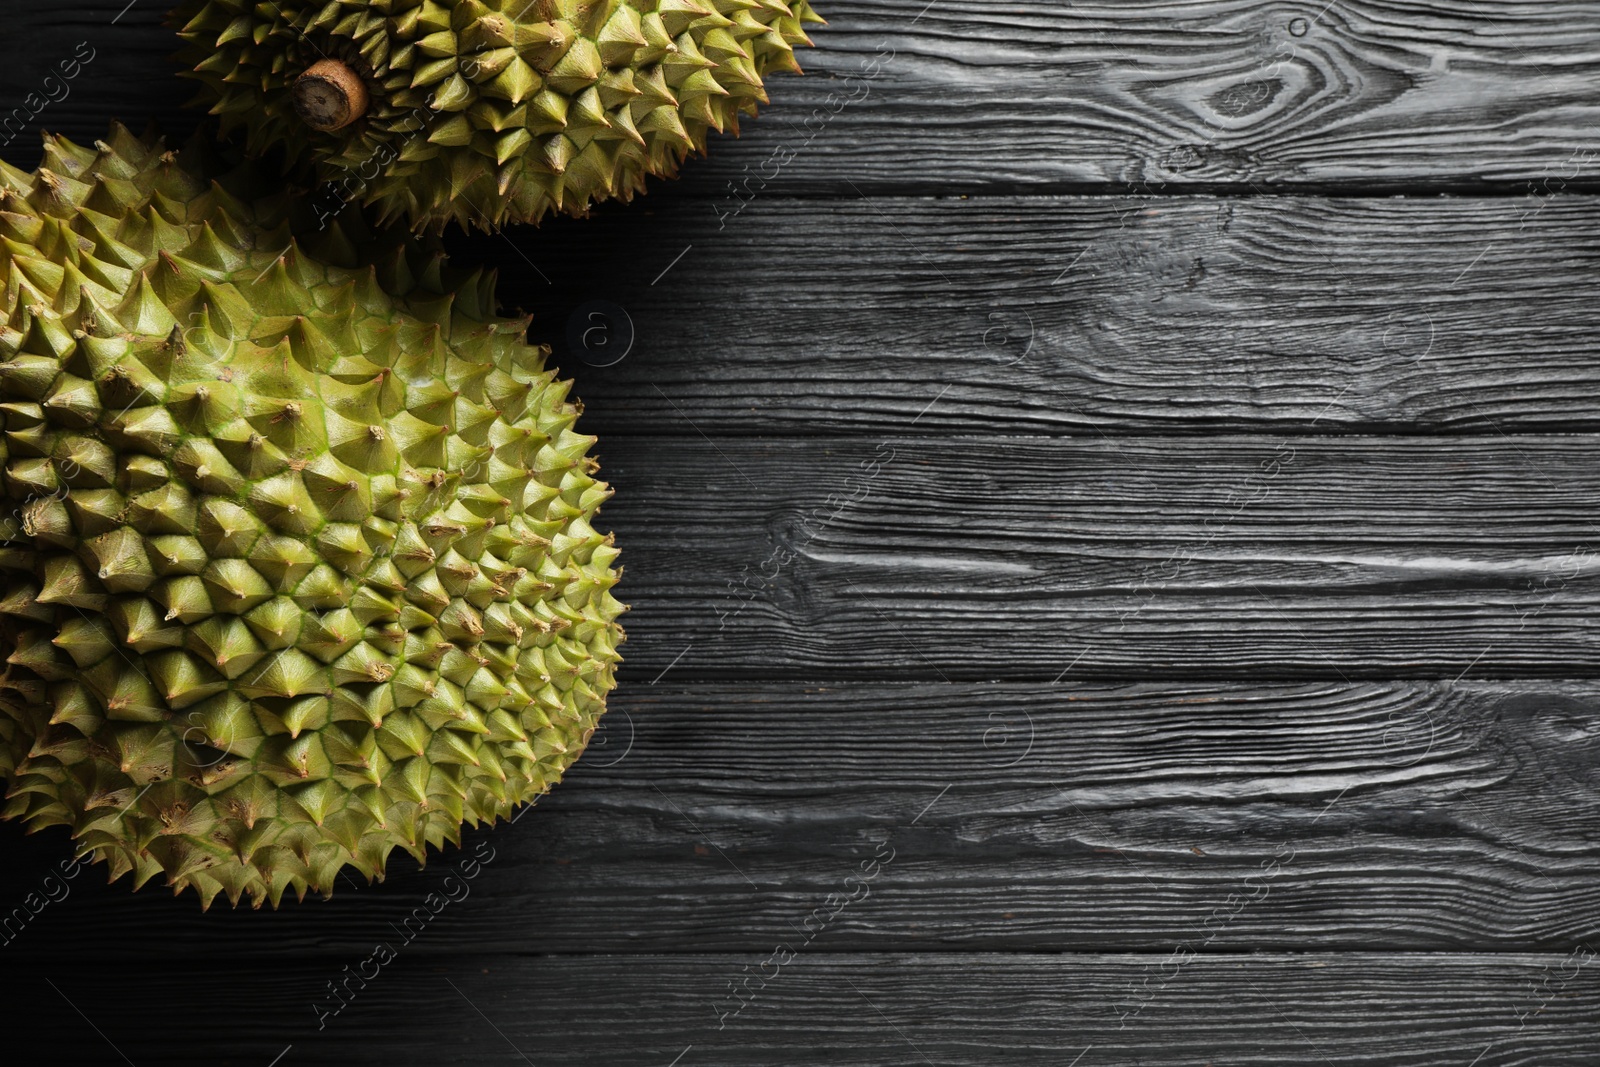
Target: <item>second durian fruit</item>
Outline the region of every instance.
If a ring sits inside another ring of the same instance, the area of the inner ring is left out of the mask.
[[[5,816],[69,828],[80,849],[140,883],[160,874],[176,890],[277,904],[285,891],[330,893],[343,867],[375,879],[396,846],[417,855],[459,838],[460,825],[497,820],[547,790],[584,748],[613,686],[622,607],[612,596],[617,549],[589,523],[611,490],[594,478],[593,438],[573,431],[579,409],[522,336],[527,322],[495,317],[491,275],[457,278],[411,239],[374,240],[353,211],[301,242],[288,198],[244,169],[222,169],[198,141],[179,153],[119,128],[92,148],[48,137],[45,164],[31,175],[0,163],[0,583],[0,775],[10,780]]]
[[[281,144],[294,159],[310,159],[335,194],[378,206],[382,220],[402,220],[421,231],[451,222],[487,229],[508,222],[536,221],[550,212],[581,214],[596,200],[632,198],[648,176],[672,175],[690,152],[704,152],[709,130],[737,132],[739,117],[767,101],[762,81],[770,71],[799,71],[793,49],[810,43],[802,26],[820,20],[804,0],[273,0],[183,0],[173,18],[187,46],[180,56],[204,87],[202,98],[226,130],[244,126],[252,152]]]

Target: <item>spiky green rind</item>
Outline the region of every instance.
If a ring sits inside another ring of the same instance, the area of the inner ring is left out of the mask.
[[[204,87],[201,98],[227,129],[245,126],[252,151],[284,144],[294,158],[315,160],[319,176],[354,198],[377,206],[383,220],[403,219],[418,229],[435,229],[450,221],[481,228],[538,219],[555,210],[580,215],[596,200],[632,198],[650,175],[673,175],[690,151],[704,152],[708,129],[737,131],[738,118],[766,101],[762,78],[773,70],[799,71],[792,49],[810,43],[802,25],[820,21],[804,0],[273,0],[183,0],[173,15],[186,46],[180,57]],[[366,117],[335,133],[316,132],[296,117],[289,87],[302,72],[324,57],[342,60],[365,80],[372,101]]]
[[[302,245],[283,196],[261,195],[245,170],[220,174],[198,143],[178,154],[117,128],[93,149],[47,138],[45,165],[31,175],[0,164],[0,453],[6,514],[0,521],[0,628],[10,652],[0,684],[0,773],[11,780],[5,816],[70,828],[80,847],[140,884],[161,873],[176,890],[277,904],[285,891],[329,893],[344,866],[380,878],[389,852],[458,842],[460,825],[496,820],[547,790],[584,747],[612,688],[619,640],[614,542],[589,524],[610,489],[593,478],[592,438],[572,430],[579,409],[522,336],[526,323],[493,317],[492,277],[445,278],[441,258],[403,240],[378,253],[352,213]]]

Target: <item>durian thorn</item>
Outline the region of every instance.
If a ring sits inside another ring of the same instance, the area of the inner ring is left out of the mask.
[[[334,132],[349,125],[365,115],[369,105],[369,96],[365,83],[349,66],[337,59],[324,58],[307,68],[294,82],[292,92],[295,111],[305,124],[320,132]]]

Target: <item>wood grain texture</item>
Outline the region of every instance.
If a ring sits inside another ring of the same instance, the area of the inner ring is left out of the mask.
[[[824,201],[758,199],[719,230],[715,203],[670,201],[458,244],[458,259],[499,265],[503,301],[535,312],[533,336],[552,343],[563,373],[575,375],[596,433],[835,434],[841,432],[1214,433],[1219,431],[1481,433],[1600,429],[1600,311],[1589,283],[1600,271],[1600,210],[1592,197],[1535,195],[1505,198],[1411,199],[1065,197]]]
[[[738,138],[717,139],[708,161],[692,165],[681,188],[658,182],[657,193],[721,196],[728,181],[777,172],[774,185],[788,192],[919,191],[939,193],[1118,185],[1170,190],[1193,185],[1447,187],[1556,180],[1594,185],[1600,121],[1600,12],[1578,0],[1536,5],[1497,0],[1450,12],[1420,0],[1355,0],[1299,8],[1252,0],[1073,4],[999,8],[988,0],[838,0],[822,7],[831,25],[816,32],[817,47],[801,57],[809,76],[771,79],[772,106]],[[176,132],[194,121],[178,106],[188,93],[172,76],[173,35],[158,24],[165,3],[139,0],[113,25],[126,0],[78,0],[64,21],[52,5],[19,5],[0,55],[0,100],[19,107],[61,55],[86,38],[103,54],[75,92],[35,121],[77,137],[100,137],[109,118],[157,119]],[[32,165],[34,148],[11,145],[5,158]]]
[[[1600,441],[1590,436],[1439,438],[1244,437],[1116,439],[988,437],[767,440],[689,437],[612,439],[600,450],[604,470],[619,492],[602,517],[628,548],[622,595],[636,606],[626,621],[639,634],[625,649],[633,685],[672,671],[675,678],[1013,680],[1124,678],[1324,679],[1586,677],[1600,669],[1593,500],[1600,494]]]
[[[624,687],[592,749],[563,785],[514,826],[474,834],[420,871],[402,856],[384,885],[340,884],[332,899],[271,912],[232,911],[101,884],[98,870],[74,878],[69,897],[7,933],[6,958],[48,962],[65,938],[91,944],[102,961],[200,954],[238,960],[363,955],[487,847],[493,856],[450,912],[449,935],[418,939],[407,951],[419,955],[755,951],[800,935],[814,952],[1203,950],[1212,954],[1304,949],[1470,949],[1567,951],[1581,943],[1600,944],[1600,686],[1567,682],[1262,686],[1220,685],[672,685]],[[9,826],[0,904],[14,909],[69,850],[58,834],[26,839]],[[834,893],[853,898],[836,915]]]
[[[98,880],[49,881],[67,843],[0,826],[0,962],[12,1058],[61,1063],[266,1064],[921,1064],[1589,1066],[1600,1043],[1600,595],[1596,581],[1600,317],[1591,293],[1600,263],[1600,11],[1593,4],[1350,0],[1301,6],[1239,1],[1003,5],[987,0],[838,0],[800,79],[775,78],[764,115],[637,203],[454,245],[462,262],[499,262],[505,302],[528,308],[582,397],[615,498],[602,518],[623,544],[631,642],[608,724],[567,782],[515,826],[476,831],[422,870],[401,858],[388,881],[272,913],[221,911]],[[31,167],[37,127],[97,138],[111,116],[189,127],[156,0],[19,5],[0,38],[0,124],[86,43],[96,55],[0,152]],[[400,955],[319,1031],[318,1004],[383,941]],[[734,1015],[733,983],[767,984]],[[777,944],[799,951],[770,977]]]
[[[821,77],[772,84],[777,106],[752,125],[748,146],[712,153],[707,176],[741,180],[785,146],[797,152],[779,179],[790,189],[838,190],[844,173],[850,186],[948,193],[1031,186],[1240,184],[1259,190],[1287,184],[1425,187],[1538,180],[1577,164],[1593,182],[1598,110],[1593,95],[1600,72],[1600,13],[1575,1],[1534,7],[1511,2],[1476,4],[1463,12],[1409,0],[1289,6],[1249,0],[1041,5],[1002,9],[981,0],[831,4],[808,69]],[[890,53],[876,80],[872,61]]]
[[[755,1000],[718,1030],[730,983],[756,973],[767,957],[706,955],[574,958],[470,957],[444,964],[410,958],[403,951],[318,1032],[313,1003],[339,965],[258,972],[219,961],[207,968],[207,990],[195,990],[193,974],[152,962],[140,981],[171,991],[174,1015],[137,1018],[119,1011],[119,991],[62,962],[49,973],[60,993],[39,981],[17,994],[16,1010],[71,1063],[115,1063],[114,1048],[134,1063],[251,1065],[309,1063],[662,1065],[681,1067],[923,1064],[938,1067],[1004,1063],[1062,1067],[1222,1064],[1274,1067],[1289,1063],[1410,1067],[1421,1064],[1484,1067],[1587,1067],[1600,1040],[1600,968],[1560,955],[1276,955],[1194,959],[1168,979],[1140,1013],[1124,1018],[1131,990],[1166,977],[1150,956],[907,956],[873,960],[803,954],[779,968]]]

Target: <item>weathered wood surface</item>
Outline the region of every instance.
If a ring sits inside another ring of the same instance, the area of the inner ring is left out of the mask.
[[[1355,0],[1291,7],[1254,0],[1029,5],[1003,10],[984,0],[841,0],[820,5],[831,25],[814,33],[819,47],[801,55],[809,76],[771,79],[772,106],[737,139],[722,137],[679,187],[658,183],[656,195],[722,195],[726,182],[753,173],[790,192],[981,192],[1034,187],[1219,185],[1420,188],[1558,182],[1595,187],[1600,111],[1600,12],[1581,0],[1541,4],[1494,0],[1450,11],[1420,0]],[[179,106],[188,94],[170,74],[174,37],[159,25],[168,0],[76,0],[65,18],[54,4],[13,5],[0,66],[0,104],[16,109],[82,40],[115,61],[96,60],[74,83],[73,92],[31,121],[79,137],[99,137],[109,117],[156,118],[175,131],[194,122]],[[33,163],[34,148],[5,147],[5,158]]]
[[[1600,429],[1600,310],[1590,282],[1600,271],[1600,207],[1589,197],[1525,195],[1500,198],[1412,199],[1070,197],[824,201],[760,198],[718,230],[717,203],[677,201],[460,243],[461,257],[500,265],[503,298],[536,313],[533,335],[552,344],[563,373],[575,375],[594,433],[833,434],[841,432],[1212,433],[1228,430],[1303,432],[1507,432]]]
[[[1285,955],[1173,960],[1150,955],[910,955],[869,959],[805,953],[778,965],[765,954],[552,958],[465,958],[449,965],[410,958],[403,946],[387,965],[319,1032],[314,1004],[333,1002],[323,985],[364,957],[268,974],[214,961],[198,987],[193,972],[153,963],[140,971],[139,983],[166,991],[171,1014],[131,1018],[114,983],[73,969],[67,960],[18,995],[19,1014],[71,1063],[187,1064],[338,1063],[604,1065],[711,1067],[919,1064],[941,1067],[1003,1063],[1063,1067],[1218,1064],[1509,1067],[1589,1067],[1600,1038],[1600,970],[1585,958],[1556,954]],[[737,1016],[729,984],[764,972],[771,977]],[[226,1017],[226,1026],[202,1026],[178,1013]]]
[[[1600,690],[1596,241],[1600,154],[1600,11],[1593,4],[1348,0],[1300,7],[1227,1],[1004,6],[978,0],[839,0],[801,79],[776,78],[765,114],[641,202],[455,245],[464,259],[500,262],[506,302],[527,307],[577,385],[616,497],[602,516],[623,544],[631,642],[610,725],[570,779],[514,827],[475,831],[421,872],[402,857],[388,882],[274,912],[225,912],[79,875],[67,896],[1,937],[12,1053],[59,1063],[882,1064],[1592,1064],[1599,1042]],[[96,57],[29,123],[92,139],[112,116],[188,126],[159,0],[18,5],[0,38],[0,122],[86,41]],[[317,1031],[327,986],[459,881],[481,847],[494,857],[354,1003]],[[0,826],[0,924],[37,892],[65,843]],[[590,301],[609,301],[632,319],[634,349],[577,350]],[[774,944],[805,947],[722,1031],[730,984],[768,969]],[[0,157],[32,166],[31,133],[0,145]],[[862,895],[861,866],[894,849]],[[846,80],[889,48],[876,78]]]
[[[284,960],[363,955],[484,847],[494,855],[452,910],[448,936],[418,940],[408,951],[423,955],[761,951],[811,922],[816,952],[1169,950],[1182,943],[1209,951],[1480,948],[1561,951],[1600,939],[1600,735],[1594,730],[1600,691],[1593,683],[1532,683],[1099,686],[1066,685],[678,686],[625,686],[594,749],[552,796],[514,826],[476,834],[420,872],[402,858],[384,885],[341,884],[331,900],[262,914],[217,907],[202,917],[154,892],[134,895],[92,870],[74,880],[68,897],[8,931],[7,958],[47,963],[67,938],[94,946],[95,959],[124,962],[186,954]],[[67,848],[55,834],[6,845],[13,866],[0,880],[0,900],[16,906]],[[846,881],[876,856],[884,861],[866,889]],[[859,898],[822,924],[834,892]]]
[[[620,490],[602,516],[624,543],[633,677],[856,679],[903,677],[954,681],[1110,678],[1324,678],[1579,677],[1600,672],[1600,616],[1594,502],[1600,494],[1600,442],[1591,436],[1209,438],[1202,448],[1185,438],[859,438],[779,440],[686,437],[612,439],[601,448],[603,468]]]

